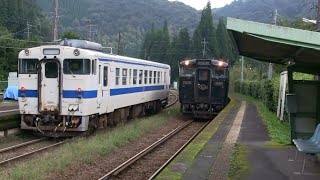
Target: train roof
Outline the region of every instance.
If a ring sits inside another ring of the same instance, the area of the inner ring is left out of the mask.
[[[106,53],[101,50],[103,49],[100,44],[88,41],[82,40],[77,40],[73,39],[69,40],[64,39],[66,40],[61,41],[61,43],[57,45],[47,45],[30,48],[28,49],[30,50],[38,48],[52,48],[59,47],[72,48],[72,49],[76,48],[87,53],[89,55],[91,55],[99,59],[108,59],[108,61],[112,61],[116,62],[117,61],[128,62],[132,64],[149,65],[163,68],[170,69],[170,66],[166,64],[135,58],[113,54]],[[24,53],[25,50],[23,50],[19,53]]]
[[[184,60],[180,62],[181,67],[182,66],[186,66],[190,64],[191,65],[207,65],[222,66],[226,68],[228,67],[228,63],[227,63],[223,61],[211,59],[192,59],[188,60]],[[208,64],[204,64],[200,62],[210,62],[209,61],[212,63]]]

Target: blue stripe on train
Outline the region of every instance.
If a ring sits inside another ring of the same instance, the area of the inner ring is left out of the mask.
[[[18,97],[28,97],[37,98],[38,96],[38,91],[36,90],[25,90],[23,91],[19,90],[18,93]]]
[[[63,93],[63,98],[78,98],[82,97],[83,99],[87,99],[96,98],[97,96],[97,90],[88,91],[84,91],[80,92],[72,90],[64,90]]]
[[[123,88],[111,89],[110,92],[110,96],[115,96],[119,95],[136,93],[148,91],[164,90],[166,86],[162,85],[158,85],[160,86],[153,86],[137,87]],[[77,98],[82,97],[83,99],[87,99],[96,98],[99,91],[95,90],[78,92],[75,90],[65,90],[64,89],[62,98]],[[26,90],[23,92],[22,93],[20,89],[19,92],[19,97],[26,97],[37,98],[38,96],[38,91],[36,90]]]
[[[151,86],[139,87],[125,88],[111,89],[110,92],[110,96],[115,96],[125,94],[137,93],[139,92],[150,91],[163,90],[164,88],[164,86],[162,85],[158,86]]]

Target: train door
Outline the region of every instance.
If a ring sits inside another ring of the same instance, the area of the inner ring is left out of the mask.
[[[208,102],[210,101],[211,93],[211,70],[208,68],[200,68],[196,70],[195,85],[195,101],[198,102]]]
[[[39,65],[40,71],[38,80],[39,94],[39,111],[41,112],[45,112],[50,113],[48,112],[56,113],[60,112],[60,105],[61,97],[60,99],[61,93],[60,94],[61,86],[60,88],[61,83],[60,81],[61,71],[61,65],[59,61],[57,60],[41,60]]]
[[[100,110],[101,113],[107,112],[106,111],[108,107],[108,103],[110,94],[110,90],[109,77],[110,68],[109,64],[102,64],[100,65],[99,66],[99,80],[98,101],[98,105],[101,109]]]

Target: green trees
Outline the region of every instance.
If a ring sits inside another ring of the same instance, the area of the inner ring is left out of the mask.
[[[17,71],[17,60],[18,52],[25,48],[31,47],[39,45],[41,41],[48,40],[50,25],[47,19],[43,16],[41,11],[35,3],[35,0],[0,0],[0,80],[6,80],[9,71]]]
[[[193,38],[192,49],[194,58],[199,58],[203,56],[203,48],[201,44],[201,41],[206,41],[207,43],[207,48],[204,50],[207,52],[203,58],[212,58],[217,57],[218,53],[219,55],[219,50],[217,46],[216,35],[215,33],[216,31],[213,25],[213,21],[210,2],[209,1],[207,5],[202,12],[200,22],[194,33]]]
[[[204,39],[206,43],[205,58],[216,59],[221,58],[226,61],[232,62],[236,56],[232,49],[232,45],[225,26],[224,20],[220,18],[217,30],[213,24],[213,18],[211,14],[211,6],[209,2],[202,12],[200,23],[195,30],[192,37],[190,36],[188,28],[181,28],[178,33],[172,37],[170,42],[167,22],[165,22],[163,28],[157,31],[152,24],[150,31],[146,33],[143,45],[141,49],[140,58],[159,62],[169,64],[172,70],[171,79],[175,82],[178,78],[178,65],[180,61],[190,58],[195,58],[199,59],[203,58],[203,46],[202,42]]]

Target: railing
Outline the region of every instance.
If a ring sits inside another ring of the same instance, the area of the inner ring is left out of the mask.
[[[4,92],[6,89],[8,85],[8,81],[0,81],[0,93],[4,93]]]

